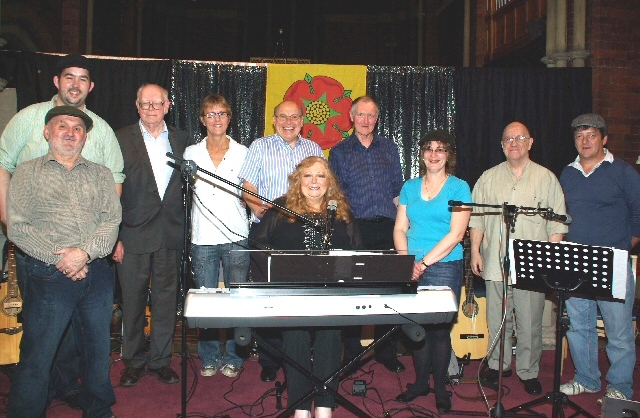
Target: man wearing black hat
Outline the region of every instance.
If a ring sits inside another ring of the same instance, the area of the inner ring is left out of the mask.
[[[114,277],[106,258],[111,252],[116,240],[121,216],[121,208],[112,174],[108,169],[83,158],[81,153],[94,121],[86,114],[73,106],[58,106],[45,113],[43,134],[50,146],[46,155],[20,164],[13,175],[7,197],[7,215],[8,237],[23,253],[23,332],[19,362],[12,381],[7,410],[7,417],[41,417],[47,405],[50,374],[58,346],[72,317],[75,325],[73,329],[75,339],[83,346],[80,372],[83,383],[78,400],[84,416],[100,418],[113,416],[110,407],[116,402],[109,376],[110,328],[114,283]]]
[[[19,112],[11,119],[0,137],[0,220],[6,224],[6,196],[11,176],[18,164],[45,155],[48,151],[47,142],[43,136],[44,120],[46,113],[56,106],[71,106],[81,111],[92,119],[93,127],[87,135],[87,141],[82,150],[83,157],[93,162],[106,166],[112,172],[118,194],[121,194],[121,187],[124,180],[122,154],[113,130],[104,120],[86,108],[85,103],[87,96],[94,86],[90,76],[91,65],[90,60],[81,55],[72,54],[62,57],[57,64],[58,74],[52,79],[59,92],[49,101],[30,105]],[[63,400],[73,407],[77,407],[79,384],[77,380],[79,371],[79,352],[73,340],[73,332],[69,331],[61,345],[51,374],[52,391],[51,395]],[[22,288],[21,276],[23,261],[22,255],[17,251],[16,255],[18,282]]]
[[[6,211],[5,200],[10,177],[18,164],[46,154],[48,149],[47,143],[42,135],[44,115],[53,107],[64,105],[76,107],[91,117],[94,125],[87,138],[87,143],[82,152],[84,157],[94,162],[104,165],[112,171],[118,193],[121,191],[121,185],[124,180],[123,168],[124,166],[122,154],[113,130],[103,119],[85,107],[85,103],[87,96],[94,86],[90,76],[91,61],[82,55],[71,54],[63,57],[57,63],[58,74],[52,78],[58,92],[50,101],[34,104],[23,109],[14,116],[8,123],[0,137],[0,219],[5,223]]]
[[[563,169],[560,179],[566,198],[567,212],[573,219],[565,240],[588,245],[612,247],[628,251],[639,241],[640,233],[640,176],[635,168],[622,159],[615,158],[605,146],[609,139],[607,126],[600,114],[582,114],[572,121],[573,137],[578,156],[573,162]],[[625,302],[571,297],[566,300],[566,309],[570,319],[570,327],[566,334],[576,371],[574,378],[560,387],[561,392],[568,396],[601,391],[601,376],[598,364],[598,338],[595,326],[597,308],[602,316],[608,341],[606,350],[610,365],[606,375],[607,387],[604,396],[624,400],[633,398],[633,372],[636,360],[632,316],[634,297],[634,282],[630,262],[627,271]]]
[[[563,193],[556,176],[549,170],[530,160],[529,153],[534,142],[527,127],[519,122],[511,122],[503,131],[501,142],[506,161],[484,172],[473,187],[473,203],[500,205],[506,202],[517,207],[537,207],[550,208],[556,213],[566,213]],[[505,332],[503,367],[503,377],[511,377],[512,349],[511,338],[514,321],[517,329],[516,372],[523,384],[526,392],[533,395],[542,393],[542,386],[538,379],[540,360],[542,353],[542,318],[545,300],[544,293],[515,288],[507,285],[508,308],[504,322]],[[485,280],[487,295],[487,319],[489,331],[489,341],[494,341],[501,327],[502,317],[504,270],[503,272],[505,229],[503,218],[494,210],[475,206],[470,221],[470,261],[472,272]],[[560,241],[568,228],[563,224],[547,220],[538,215],[530,216],[520,215],[517,219],[509,238],[556,242]],[[494,385],[499,381],[500,349],[498,343],[489,354],[488,368],[482,375],[485,382]]]

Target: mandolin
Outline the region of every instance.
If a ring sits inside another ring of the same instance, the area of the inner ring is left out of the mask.
[[[18,321],[18,315],[22,310],[22,299],[18,288],[15,249],[14,243],[8,243],[7,271],[6,275],[7,279],[0,287],[0,307],[1,311],[0,318],[0,365],[17,363],[19,359],[19,347],[22,334],[22,327]]]

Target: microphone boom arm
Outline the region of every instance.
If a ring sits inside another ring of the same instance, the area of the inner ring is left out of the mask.
[[[185,160],[167,151],[166,156],[174,160],[179,164],[188,166],[191,165],[196,167],[196,171],[199,171],[215,179],[231,186],[245,193],[262,200],[281,210],[294,216],[311,225],[318,226],[318,223],[290,209],[280,205],[269,199],[234,183],[226,179],[199,167],[193,162],[189,160]],[[195,173],[193,173],[194,177]]]

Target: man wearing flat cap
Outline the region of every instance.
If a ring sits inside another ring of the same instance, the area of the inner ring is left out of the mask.
[[[94,122],[87,114],[72,106],[59,106],[51,109],[45,114],[43,135],[50,147],[45,155],[18,165],[12,177],[7,197],[7,215],[8,237],[23,253],[23,332],[19,362],[11,386],[7,411],[7,417],[42,417],[47,404],[50,373],[59,344],[72,317],[74,338],[82,347],[80,373],[82,384],[78,400],[84,416],[99,418],[114,416],[110,408],[116,401],[109,375],[110,325],[113,299],[114,277],[106,258],[111,252],[115,243],[121,218],[121,208],[112,174],[106,167],[87,160],[80,155]]]
[[[567,212],[573,219],[565,240],[588,245],[612,247],[629,251],[639,241],[640,233],[640,176],[634,167],[622,159],[616,158],[605,146],[609,140],[607,124],[599,114],[582,114],[572,121],[573,137],[578,156],[574,161],[563,169],[560,179],[566,198]],[[630,262],[627,271],[625,302],[595,299],[586,299],[574,296],[566,299],[566,309],[570,319],[570,327],[566,333],[576,372],[574,378],[560,387],[561,392],[569,396],[584,393],[593,393],[601,391],[601,375],[598,363],[598,337],[596,329],[596,315],[598,308],[603,319],[607,340],[607,354],[610,366],[606,376],[607,385],[604,396],[624,400],[633,398],[633,373],[636,361],[632,313],[634,298],[634,282]]]
[[[473,202],[478,204],[501,205],[506,202],[517,207],[550,208],[556,213],[566,214],[563,193],[556,176],[549,170],[530,160],[529,153],[534,141],[525,125],[519,122],[512,122],[504,128],[501,143],[506,161],[484,172],[475,184],[472,194]],[[505,319],[503,377],[511,377],[512,349],[511,335],[513,330],[514,314],[517,332],[516,361],[516,372],[527,393],[534,395],[541,393],[542,387],[538,377],[542,346],[542,319],[545,300],[544,293],[511,287],[508,281],[507,291],[508,307]],[[472,272],[485,280],[487,297],[487,318],[489,333],[489,341],[493,341],[499,333],[502,320],[503,280],[505,280],[503,268],[505,245],[505,225],[500,212],[494,209],[475,206],[470,221],[470,260]],[[509,238],[542,241],[559,242],[568,228],[560,222],[547,220],[538,215],[520,214],[517,219]],[[497,343],[489,354],[488,367],[482,374],[484,385],[497,385],[499,380],[500,350]]]
[[[18,164],[45,155],[49,148],[47,142],[43,136],[44,121],[46,113],[56,106],[71,106],[81,111],[93,121],[93,127],[87,135],[87,141],[82,150],[83,157],[92,162],[106,166],[112,173],[117,193],[121,193],[121,187],[125,177],[123,173],[124,162],[120,148],[112,128],[101,118],[85,106],[86,97],[95,85],[91,79],[91,61],[82,55],[71,54],[62,57],[57,64],[58,74],[52,79],[59,92],[49,101],[33,104],[21,110],[11,119],[0,137],[0,220],[6,225],[6,196],[12,174]],[[51,376],[51,396],[67,402],[73,408],[78,408],[79,385],[78,381],[80,348],[73,340],[72,324],[59,349]],[[22,288],[23,255],[20,251],[16,251],[16,258],[18,282]]]

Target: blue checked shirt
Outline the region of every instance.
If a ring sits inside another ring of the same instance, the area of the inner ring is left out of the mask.
[[[399,195],[403,184],[403,178],[397,145],[392,141],[376,134],[368,149],[362,145],[354,133],[332,149],[329,156],[329,163],[337,177],[350,205],[355,217],[359,219],[372,219],[380,217],[395,219],[397,210],[392,200]]]
[[[309,156],[315,156],[324,157],[322,150],[318,144],[301,136],[293,148],[288,144],[277,134],[274,134],[269,136],[257,139],[251,144],[246,158],[239,173],[238,177],[250,183],[256,187],[259,195],[272,200],[285,194],[289,188],[288,175],[294,171],[298,163]],[[252,213],[252,222],[259,222],[258,218]]]

